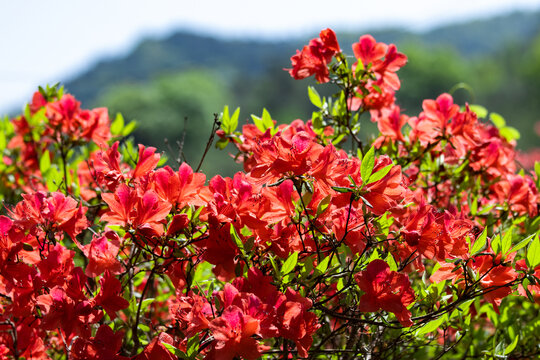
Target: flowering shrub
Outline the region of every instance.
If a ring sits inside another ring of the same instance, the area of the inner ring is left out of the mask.
[[[498,116],[476,105],[457,106],[448,93],[423,102],[423,112],[414,118],[404,115],[394,99],[400,83],[397,73],[408,59],[392,45],[382,44],[367,34],[353,45],[353,58],[344,55],[333,30],[327,29],[291,58],[290,75],[298,80],[314,75],[318,82],[335,84],[336,94],[323,98],[310,86],[309,98],[317,109],[309,120],[278,126],[266,110],[238,132],[239,109],[231,115],[227,107],[219,117],[218,148],[233,143],[245,170],[228,179],[218,175],[209,180],[184,162],[177,170],[165,165],[154,147],[134,146],[126,137],[135,126],[119,116],[111,123],[106,109],[83,110],[76,99],[56,87],[39,90],[22,116],[1,122],[0,147],[3,158],[0,168],[4,215],[0,215],[0,359],[152,359],[395,358],[537,357],[540,352],[540,268],[539,163],[531,174],[517,166],[514,131]],[[376,123],[381,134],[367,145],[359,134],[365,117]]]

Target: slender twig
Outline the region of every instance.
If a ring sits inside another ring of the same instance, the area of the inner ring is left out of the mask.
[[[67,162],[67,155],[65,151],[63,143],[61,143],[60,146],[61,157],[63,165],[63,172],[64,182],[65,194],[66,196],[69,195],[68,184]]]
[[[157,266],[154,266],[151,271],[141,295],[138,306],[135,321],[132,328],[132,336],[134,344],[131,354],[132,356],[136,355],[138,348],[140,343],[137,331],[140,319],[140,315],[143,301],[146,293],[149,287],[153,280],[153,277],[155,273]]]
[[[15,360],[19,359],[18,347],[18,343],[17,330],[15,325],[12,321],[8,320],[0,322],[0,325],[9,325],[11,328],[11,334],[13,342],[13,355]]]
[[[219,118],[218,114],[216,112],[214,115],[214,120],[211,133],[205,149],[198,165],[195,172],[199,172],[205,158],[209,150],[210,149],[214,139],[216,131],[218,130],[220,125]]]

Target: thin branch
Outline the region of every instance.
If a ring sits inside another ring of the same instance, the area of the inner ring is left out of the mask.
[[[219,128],[221,124],[220,125],[219,117],[217,113],[215,113],[214,116],[214,120],[211,133],[205,149],[200,161],[195,171],[195,172],[199,172],[205,158],[208,152],[212,145],[215,135],[216,132]]]

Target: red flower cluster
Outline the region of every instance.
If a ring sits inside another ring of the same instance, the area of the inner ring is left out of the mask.
[[[359,310],[363,312],[374,312],[381,309],[395,314],[397,318],[403,326],[412,326],[411,313],[406,307],[414,302],[415,294],[411,287],[408,276],[394,271],[390,271],[388,264],[382,260],[375,260],[370,262],[365,271],[361,271],[355,275],[355,279],[361,290],[365,292],[361,299]]]
[[[365,35],[360,38],[358,43],[354,43],[352,47],[354,54],[358,61],[353,65],[353,69],[359,66],[366,70],[367,80],[362,81],[359,87],[355,88],[357,93],[351,100],[350,106],[353,110],[357,110],[361,107],[366,110],[373,110],[374,114],[378,110],[385,108],[392,108],[395,102],[394,95],[395,91],[399,90],[401,84],[396,72],[407,63],[407,57],[403,54],[398,52],[394,44],[389,45],[382,43],[377,43],[375,39],[370,35]]]
[[[292,58],[291,76],[299,79],[314,75],[319,82],[335,81],[341,90],[339,96],[326,100],[312,122],[296,120],[289,125],[245,125],[239,134],[227,123],[220,135],[237,146],[245,170],[230,177],[215,176],[206,184],[206,176],[181,163],[178,169],[159,167],[160,156],[153,147],[124,145],[112,138],[105,109],[83,110],[71,95],[48,97],[37,93],[25,117],[17,117],[5,157],[12,164],[22,160],[24,168],[9,167],[0,177],[13,182],[28,181],[22,196],[0,216],[0,358],[48,359],[63,356],[75,359],[178,359],[180,352],[190,358],[221,359],[257,359],[271,351],[284,358],[318,356],[334,349],[352,354],[366,336],[355,338],[355,331],[370,334],[370,326],[422,327],[426,320],[448,313],[464,301],[480,296],[497,308],[515,291],[531,298],[538,292],[538,264],[533,236],[525,237],[538,226],[538,177],[516,172],[514,144],[493,127],[482,122],[468,106],[461,110],[448,93],[423,103],[423,112],[416,117],[402,115],[393,94],[401,86],[396,73],[407,61],[394,45],[378,43],[370,36],[364,36],[352,47],[357,60],[351,71],[332,30],[325,30]],[[368,111],[382,133],[370,149],[357,136],[359,116]],[[435,266],[440,267],[430,275],[433,282],[452,280],[454,286],[441,291],[416,280]],[[355,156],[338,147],[347,136],[359,153]],[[530,242],[531,255],[523,255],[525,245],[515,244],[514,233]],[[365,347],[378,352],[387,335],[380,331],[378,345]]]
[[[255,359],[261,357],[261,351],[268,349],[260,344],[260,340],[268,338],[279,337],[292,340],[296,343],[299,355],[304,358],[308,356],[307,351],[312,343],[312,335],[319,327],[315,314],[309,312],[312,302],[291,289],[287,290],[285,294],[278,292],[275,287],[271,284],[272,278],[262,274],[260,270],[253,268],[248,272],[248,278],[237,278],[230,284],[226,284],[224,290],[216,294],[216,304],[209,303],[199,295],[193,294],[180,298],[174,308],[176,320],[180,326],[181,330],[189,336],[208,328],[217,342],[208,354],[206,359],[233,359],[240,356],[247,359]],[[215,312],[222,313],[220,317],[215,316]],[[217,309],[211,310],[214,305]]]
[[[331,29],[327,29],[320,32],[320,38],[312,39],[309,44],[310,45],[305,46],[301,52],[297,50],[297,54],[290,58],[291,60],[293,68],[288,71],[294,79],[303,79],[313,75],[319,83],[324,83],[329,81],[329,77],[328,65],[336,54],[341,52],[335,33]]]
[[[45,174],[39,174],[40,168],[39,164],[41,156],[49,156],[53,162],[53,153],[52,148],[61,148],[64,157],[73,146],[89,142],[93,142],[104,147],[111,138],[110,125],[107,108],[99,108],[91,110],[80,109],[80,103],[71,95],[67,94],[48,102],[40,92],[36,92],[29,107],[29,112],[12,120],[15,133],[6,146],[19,158],[12,162],[19,166],[15,174],[17,181],[13,183],[14,187],[19,187],[28,192],[47,189],[37,180]],[[13,182],[6,181],[6,185]]]

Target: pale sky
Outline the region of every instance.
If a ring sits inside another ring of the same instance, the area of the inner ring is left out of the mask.
[[[48,0],[0,0],[0,116],[12,108],[21,108],[38,86],[67,80],[104,57],[122,56],[135,46],[142,37],[163,37],[179,28],[229,38],[283,38],[313,34],[327,27],[342,30],[366,31],[370,29],[399,26],[416,30],[424,30],[443,24],[493,16],[513,10],[530,11],[540,9],[540,0],[388,0],[384,1],[348,0],[343,1],[299,0],[277,0],[267,1],[243,0],[194,0],[188,1],[176,0]]]

